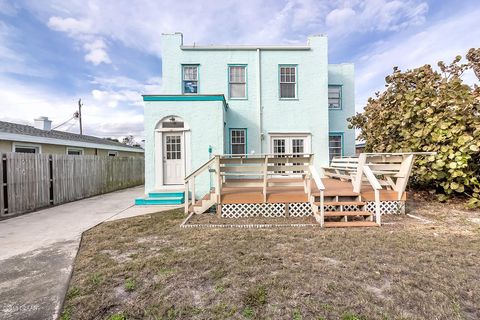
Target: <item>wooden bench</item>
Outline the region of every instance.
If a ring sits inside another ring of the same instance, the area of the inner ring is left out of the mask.
[[[331,178],[337,178],[344,181],[353,180],[357,173],[359,161],[359,158],[353,157],[346,158],[333,158],[331,162],[329,167],[323,167],[324,175]]]

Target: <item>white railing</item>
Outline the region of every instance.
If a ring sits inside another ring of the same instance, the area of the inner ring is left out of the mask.
[[[215,190],[216,204],[220,203],[222,190],[223,185],[228,182],[239,184],[243,187],[260,187],[263,195],[263,201],[267,202],[268,186],[270,177],[286,178],[291,177],[301,177],[303,181],[305,191],[311,199],[311,176],[313,165],[313,155],[304,153],[306,154],[255,154],[235,155],[231,154],[221,155],[216,155],[186,177],[184,181],[185,185],[185,212],[189,211],[189,196],[191,192],[192,203],[195,204],[195,178],[207,171],[215,173]],[[294,182],[287,180],[282,181],[280,178],[276,183],[285,186],[289,186],[298,185],[298,181]],[[315,169],[316,183],[318,188],[323,191],[324,187]]]
[[[311,154],[253,154],[249,155],[222,155],[220,158],[220,178],[219,185],[226,182],[233,183],[238,186],[251,187],[257,187],[261,188],[263,196],[263,201],[267,202],[268,186],[269,184],[268,179],[271,177],[283,178],[296,177],[301,177],[303,181],[304,190],[310,196],[311,192],[310,171],[310,167],[313,157]],[[286,186],[294,186],[296,182],[291,182],[287,180],[282,181],[280,179],[274,183]],[[239,184],[234,182],[240,178],[244,180]]]
[[[382,188],[381,184],[379,182],[372,171],[369,166],[365,165],[362,168],[365,175],[371,186],[374,190],[375,198],[375,209],[376,223],[381,226],[381,221],[380,200],[380,191]]]
[[[204,164],[200,167],[187,176],[186,176],[184,180],[185,186],[185,213],[188,213],[189,203],[189,194],[191,189],[192,199],[192,207],[195,203],[195,178],[205,172],[210,171],[211,167],[215,166],[215,172],[218,173],[219,156],[215,156],[209,160]],[[219,195],[220,193],[220,187],[215,188],[215,193]]]
[[[320,217],[320,224],[322,228],[324,224],[324,211],[325,213],[324,204],[324,195],[325,187],[321,179],[319,174],[313,165],[311,163],[309,167],[311,176],[312,177],[320,193],[320,203],[319,207]],[[309,193],[309,200],[311,203],[315,201],[314,197],[311,196],[311,193]]]

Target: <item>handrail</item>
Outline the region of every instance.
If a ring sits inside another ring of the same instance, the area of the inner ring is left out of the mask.
[[[364,173],[373,189],[375,190],[379,190],[382,189],[382,188],[378,180],[368,165],[364,165],[363,168]]]
[[[306,156],[310,156],[314,155],[311,153],[264,153],[262,154],[223,154],[218,156],[221,158],[229,157],[240,158],[255,158],[274,157],[291,157]]]
[[[390,153],[386,152],[382,153],[372,153],[368,152],[363,154],[370,155],[435,155],[438,153],[436,152],[394,152]]]
[[[200,167],[184,178],[185,183],[186,182],[190,180],[193,177],[201,173],[202,172],[212,164],[213,164],[214,161],[215,163],[216,157],[213,157],[204,164]]]
[[[319,190],[325,190],[325,187],[321,179],[319,174],[313,165],[309,165],[309,170],[311,174],[313,179],[314,179],[316,185]]]
[[[363,172],[367,178],[370,184],[374,190],[375,202],[375,219],[377,224],[381,226],[381,220],[380,199],[380,191],[382,188],[379,182],[368,165],[364,165],[363,168]]]

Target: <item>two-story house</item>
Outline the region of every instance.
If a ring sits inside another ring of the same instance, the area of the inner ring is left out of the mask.
[[[182,34],[162,34],[162,64],[163,86],[161,95],[144,95],[145,111],[145,129],[146,191],[182,190],[185,176],[203,164],[214,154],[281,154],[314,153],[314,164],[319,167],[327,164],[333,156],[355,155],[355,141],[354,130],[348,129],[347,118],[354,114],[354,64],[328,64],[328,38],[323,35],[309,37],[306,45],[192,45],[184,45]],[[206,176],[197,182],[196,195],[205,194],[211,185]]]

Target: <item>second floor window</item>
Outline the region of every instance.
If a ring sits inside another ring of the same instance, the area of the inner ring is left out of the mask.
[[[242,99],[246,98],[246,66],[229,66],[229,97],[233,99]]]
[[[342,91],[342,87],[337,85],[332,85],[328,87],[328,103],[329,109],[342,109],[341,98]]]
[[[280,66],[280,99],[293,99],[297,97],[296,78],[297,80],[296,71],[296,66]]]
[[[182,84],[183,88],[182,89],[184,94],[194,94],[198,93],[198,66],[194,65],[184,65],[183,68],[183,75]]]

